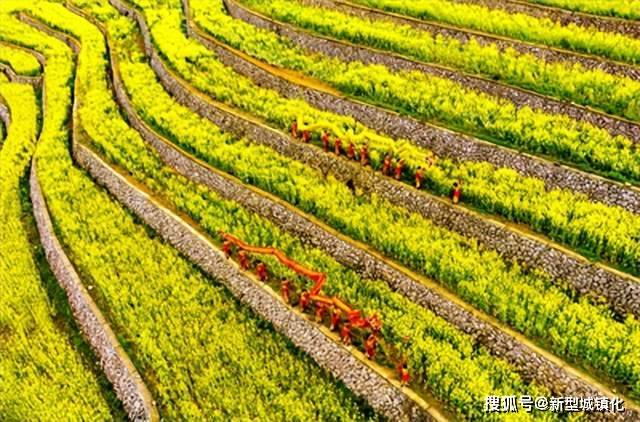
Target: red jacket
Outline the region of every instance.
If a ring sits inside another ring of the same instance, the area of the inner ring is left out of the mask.
[[[398,180],[400,179],[403,171],[404,163],[402,160],[398,162],[394,171],[394,177]]]
[[[329,147],[329,136],[327,132],[324,132],[321,138],[322,140],[323,148],[325,152],[328,151]]]
[[[347,157],[352,160],[355,159],[355,147],[353,143],[350,143],[348,147],[347,153]]]

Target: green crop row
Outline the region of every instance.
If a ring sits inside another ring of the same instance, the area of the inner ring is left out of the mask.
[[[419,0],[411,2],[404,2],[397,0],[352,0],[356,3],[408,14],[415,17],[436,21],[467,28],[558,48],[566,49],[588,54],[600,55],[606,58],[635,64],[640,62],[640,40],[622,33],[604,32],[592,27],[579,26],[572,23],[565,25],[547,18],[540,18],[522,13],[512,13],[500,8],[492,8],[479,4],[460,3],[448,0]],[[591,2],[591,4],[598,4],[600,0]]]
[[[9,84],[4,76],[0,80],[0,97],[4,99],[12,115],[12,123],[8,129],[8,135],[0,153],[0,252],[0,392],[0,420],[53,420],[63,414],[72,419],[106,420],[110,418],[110,409],[96,377],[73,343],[73,336],[66,332],[57,309],[45,288],[34,254],[34,246],[30,242],[23,203],[23,185],[36,143],[38,111],[34,89],[29,85]]]
[[[40,74],[40,65],[36,58],[24,51],[6,44],[0,43],[0,62],[9,65],[18,75],[33,76]]]
[[[437,35],[405,25],[377,19],[367,19],[319,7],[303,7],[296,2],[279,3],[267,2],[270,8],[278,10],[277,18],[299,24],[325,35],[355,43],[390,51],[421,61],[438,64],[493,79],[579,104],[597,108],[609,113],[633,119],[640,120],[640,108],[638,102],[640,83],[625,77],[613,75],[598,69],[588,70],[581,65],[558,62],[548,62],[533,55],[521,53],[511,49],[502,50],[495,44],[480,44],[474,39],[464,43],[453,37]],[[414,3],[405,3],[393,11],[406,13],[404,9],[414,7]],[[247,0],[246,4],[264,9],[265,2]]]
[[[72,63],[67,59],[62,69],[47,69],[47,90],[44,132],[36,153],[40,181],[60,238],[85,282],[91,286],[93,293],[151,389],[164,417],[171,420],[185,419],[190,420],[245,418],[255,420],[294,420],[321,419],[360,420],[374,415],[355,402],[351,394],[257,317],[240,306],[222,286],[212,283],[170,247],[149,236],[148,230],[136,223],[134,218],[115,203],[84,174],[73,166],[68,150],[69,135],[66,122],[69,118],[71,76]],[[85,36],[76,82],[81,99],[87,103],[96,97],[93,87],[86,85],[101,63],[92,62],[97,51],[103,61],[104,48],[93,34],[94,29],[57,4],[42,2],[28,4],[21,2],[3,2],[3,12],[25,8],[38,17],[51,20],[61,25],[71,25]],[[3,20],[3,31],[16,22],[8,18]],[[96,419],[87,412],[76,419]],[[34,38],[29,34],[21,42],[31,43]],[[90,105],[99,109],[102,102]],[[112,108],[107,113],[118,112]]]
[[[502,260],[497,253],[484,250],[474,242],[437,227],[418,215],[411,214],[375,197],[356,196],[345,186],[269,149],[224,137],[224,143],[214,137],[215,131],[202,120],[183,112],[173,117],[181,109],[169,98],[162,102],[163,95],[153,82],[153,76],[140,65],[146,62],[140,50],[135,53],[128,51],[123,55],[135,58],[135,70],[122,70],[127,86],[139,112],[154,126],[213,165],[278,196],[358,240],[369,244],[406,265],[440,281],[466,300],[530,336],[541,339],[558,354],[595,366],[639,392],[639,371],[636,345],[640,343],[640,324],[631,317],[618,323],[606,308],[592,305],[585,298],[575,301],[542,274],[530,273],[515,265]],[[196,85],[207,86],[217,92],[223,89],[222,85],[238,88],[234,83],[242,78],[227,79],[228,71],[213,59],[211,53],[186,37],[181,31],[181,19],[179,7],[168,11],[169,3],[140,2],[151,26],[153,39],[175,66]],[[253,103],[261,103],[260,97],[253,95]],[[151,105],[151,98],[155,104],[168,104],[163,107]],[[145,110],[153,111],[154,115],[146,115]],[[202,224],[206,227],[206,215]]]
[[[638,183],[640,179],[640,152],[633,141],[623,136],[613,136],[604,129],[560,115],[554,115],[524,107],[519,109],[509,100],[468,89],[457,82],[415,71],[394,73],[382,66],[368,66],[358,62],[338,64],[332,67],[318,66],[314,62],[300,70],[358,98],[388,107],[423,120],[434,122],[500,144],[553,158],[614,179]],[[317,10],[305,8],[294,2],[283,0],[268,2],[260,0],[247,0],[246,3],[273,18],[312,29],[333,28],[334,22],[323,18]]]
[[[490,356],[469,337],[426,310],[410,302],[379,281],[365,281],[321,252],[304,248],[298,240],[284,233],[267,221],[246,211],[234,202],[223,200],[213,193],[182,178],[164,166],[156,155],[148,150],[138,134],[127,126],[119,116],[117,108],[110,95],[103,73],[94,72],[100,68],[105,68],[108,63],[93,66],[91,100],[80,110],[81,120],[95,147],[111,160],[128,171],[140,182],[144,183],[169,202],[198,221],[214,238],[221,231],[233,233],[249,243],[274,246],[284,250],[288,255],[310,267],[325,271],[331,276],[326,288],[327,293],[336,294],[368,313],[379,312],[385,323],[384,338],[406,351],[413,375],[433,390],[438,397],[445,400],[458,412],[471,418],[484,416],[478,402],[487,391],[522,391],[529,389],[541,391],[538,387],[524,384],[507,364]],[[139,48],[132,23],[99,1],[85,1],[80,4],[104,23],[112,34],[114,52],[122,59],[122,70],[129,89],[137,90],[133,101],[153,99],[148,94],[158,95],[153,107],[148,101],[143,105],[146,112],[171,125],[181,122],[167,110],[180,110],[180,114],[189,116],[182,124],[183,129],[205,124],[208,140],[223,145],[227,142],[237,143],[209,123],[200,121],[185,109],[176,105],[158,85]],[[290,275],[284,268],[268,260],[270,270],[276,278]],[[250,146],[252,152],[260,154],[270,150],[261,147]],[[102,57],[96,46],[93,64]],[[406,337],[411,339],[408,344],[402,340]],[[452,391],[451,385],[461,386]],[[146,85],[155,89],[145,90]]]
[[[634,273],[640,272],[640,246],[637,241],[640,230],[640,217],[619,208],[591,202],[585,196],[565,190],[547,190],[544,183],[538,179],[520,176],[516,171],[504,168],[498,169],[487,163],[456,161],[440,158],[434,165],[425,169],[425,182],[428,189],[439,195],[448,195],[453,180],[462,179],[465,183],[465,201],[486,212],[498,214],[511,220],[526,224],[558,241],[584,251],[625,268]],[[300,69],[326,69],[344,78],[347,72],[342,63],[320,56],[310,55],[272,34],[230,18],[210,2],[191,0],[195,21],[213,36],[247,53],[277,65]],[[259,116],[283,130],[290,120],[301,115],[312,123],[351,128],[360,134],[368,131],[347,118],[319,111],[297,100],[288,100],[232,76],[228,70],[216,69],[216,73],[230,82],[214,87],[199,81],[197,86],[234,106]],[[405,180],[412,183],[414,174],[418,166],[426,167],[424,157],[430,153],[404,140],[397,141],[372,133],[368,140],[373,168],[380,169],[385,154],[389,151],[406,162]],[[250,102],[254,98],[260,98],[261,102]]]

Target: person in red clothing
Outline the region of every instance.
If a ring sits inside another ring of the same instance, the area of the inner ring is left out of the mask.
[[[303,312],[305,312],[310,303],[310,296],[309,292],[305,291],[301,294],[301,295],[299,303],[300,307]]]
[[[262,282],[266,282],[267,280],[267,270],[266,266],[263,262],[259,262],[256,267],[256,273],[258,277],[258,279]]]
[[[454,204],[458,204],[461,198],[462,192],[462,182],[463,181],[459,180],[453,184],[453,187],[451,195],[453,205]]]
[[[415,174],[415,185],[416,189],[421,189],[424,178],[424,171],[422,167],[418,167],[418,168]]]
[[[366,167],[369,163],[369,156],[368,145],[366,144],[365,143],[361,149],[360,156],[360,162],[361,166]]]
[[[396,180],[400,180],[402,176],[402,174],[404,167],[404,162],[401,158],[397,163],[394,172],[394,177]]]
[[[407,386],[410,380],[410,376],[406,363],[403,362],[398,368],[399,376],[401,383],[402,386]]]
[[[326,152],[328,152],[329,148],[329,143],[330,139],[329,135],[327,131],[323,131],[321,138],[323,146],[323,150]]]
[[[241,269],[245,271],[249,269],[249,260],[247,252],[243,250],[241,250],[238,254],[238,258]]]
[[[348,147],[347,152],[347,158],[351,160],[354,160],[355,158],[355,147],[353,143],[354,142],[351,142]]]
[[[292,137],[297,138],[298,138],[298,125],[296,120],[293,120],[291,126],[291,133]]]
[[[383,175],[388,176],[390,175],[391,171],[392,161],[392,157],[391,153],[387,153],[384,158],[382,168],[381,170]]]
[[[306,130],[302,132],[302,136],[303,142],[308,143],[310,142],[311,138],[311,133],[307,130]]]
[[[367,339],[365,343],[365,353],[368,359],[372,360],[375,359],[377,340],[374,334],[371,334]]]
[[[290,295],[291,283],[288,279],[284,279],[281,283],[281,294],[284,301],[288,304],[290,303]]]
[[[338,327],[339,324],[341,320],[340,312],[336,307],[332,308],[331,319],[330,327],[331,331],[335,331]]]
[[[222,245],[222,250],[226,258],[230,258],[232,253],[232,245],[231,241],[227,240],[225,240]]]
[[[334,144],[334,151],[336,155],[340,156],[342,152],[342,147],[341,149],[342,143],[342,141],[338,138],[336,138]]]
[[[347,345],[347,346],[351,345],[352,342],[351,337],[351,327],[349,323],[345,324],[344,324],[341,330],[341,336],[343,344]]]
[[[321,324],[323,322],[326,310],[327,309],[325,304],[321,303],[317,303],[316,305],[315,312],[315,318],[316,322]]]

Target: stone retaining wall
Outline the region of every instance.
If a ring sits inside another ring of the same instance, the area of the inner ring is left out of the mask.
[[[540,18],[547,18],[565,25],[572,23],[579,26],[596,28],[601,31],[610,32],[617,32],[631,37],[640,38],[640,23],[636,21],[617,18],[613,18],[593,15],[556,8],[532,4],[527,4],[521,1],[487,0],[453,0],[456,2],[482,5],[494,9],[500,9],[505,10],[511,13],[521,13],[526,14]]]
[[[0,63],[0,71],[6,74],[9,80],[14,83],[29,84],[33,85],[35,88],[39,88],[42,82],[42,78],[39,76],[25,76],[17,74],[11,67]]]
[[[474,238],[487,247],[498,252],[507,259],[514,259],[526,265],[543,269],[553,277],[567,281],[580,294],[595,293],[608,299],[612,309],[621,314],[631,313],[640,316],[640,284],[625,275],[609,271],[603,267],[591,264],[582,257],[570,255],[561,250],[532,237],[512,231],[505,226],[464,209],[450,205],[447,201],[414,189],[368,169],[362,169],[358,164],[336,157],[332,154],[320,153],[316,147],[296,142],[287,135],[218,108],[201,95],[188,89],[166,67],[154,49],[146,23],[138,12],[125,6],[120,0],[109,0],[120,12],[133,16],[142,30],[146,50],[150,57],[151,64],[163,86],[178,102],[210,120],[224,130],[240,137],[246,137],[256,143],[268,146],[280,153],[293,158],[326,174],[330,173],[343,183],[350,181],[367,193],[375,193],[382,198],[421,215],[442,227],[467,237]]]
[[[18,75],[10,66],[0,63],[0,71],[5,73],[11,82],[27,84],[31,84],[37,89],[42,86],[42,75],[34,76],[26,76]],[[37,60],[40,65],[42,73],[44,71],[46,63],[45,57],[40,53],[32,49],[16,45],[11,43],[11,47],[22,50],[33,56]]]
[[[457,29],[453,26],[438,25],[438,23],[423,21],[416,19],[407,19],[377,11],[366,12],[364,8],[338,0],[302,0],[303,3],[320,5],[345,12],[353,13],[362,16],[378,17],[393,22],[449,37],[453,37],[463,42],[474,39],[481,45],[494,44],[502,51],[512,49],[523,54],[529,54],[546,62],[554,63],[581,64],[584,68],[592,70],[601,70],[615,75],[627,77],[634,80],[640,80],[640,69],[629,64],[608,59],[595,54],[589,55],[567,49],[546,46],[541,43],[534,43],[496,35],[492,35],[486,32],[466,30],[462,28]],[[502,5],[507,2],[491,0],[480,0],[480,2],[489,2]]]
[[[238,72],[252,79],[255,83],[278,91],[281,95],[292,98],[303,98],[312,105],[326,111],[352,116],[367,126],[396,138],[408,139],[419,146],[431,149],[439,156],[465,161],[487,162],[497,167],[511,168],[523,175],[542,179],[549,188],[567,189],[585,194],[593,200],[621,207],[640,215],[640,191],[609,180],[525,154],[431,125],[373,106],[297,85],[274,75],[245,60],[203,36],[188,22],[187,27],[190,35],[218,54],[221,61]],[[309,50],[347,60],[371,60],[368,51],[350,47],[312,36],[302,31],[296,31],[287,26],[274,23],[239,6],[233,1],[225,0],[231,15],[248,23],[286,36]],[[392,62],[404,60],[381,54],[382,65],[393,67]],[[184,7],[188,13],[188,2],[183,0]],[[405,60],[410,66],[422,66]]]
[[[4,125],[7,131],[8,131],[11,124],[11,115],[9,110],[8,107],[1,103],[0,104],[0,119]]]
[[[471,74],[463,71],[459,72],[440,67],[434,64],[424,66],[414,62],[405,60],[398,60],[405,70],[417,70],[425,73],[452,80],[474,90],[486,93],[490,95],[503,97],[513,102],[516,107],[520,108],[525,106],[542,111],[549,114],[564,114],[574,119],[587,122],[607,130],[613,135],[624,135],[634,142],[639,142],[640,127],[638,123],[606,114],[568,102],[557,100],[551,96],[537,94],[532,91],[518,88],[501,81],[497,82],[487,78],[470,76]],[[429,32],[435,36],[439,35],[449,38],[455,38],[464,44],[473,39],[480,45],[497,45],[501,51],[512,48],[519,50],[523,53],[537,55],[546,50],[513,41],[470,33],[460,29],[450,28],[403,18],[333,0],[305,0],[304,3],[336,10],[368,20],[379,20],[388,21],[398,25],[409,25],[419,30]]]
[[[596,55],[588,55],[574,52],[570,50],[544,46],[545,45],[524,42],[497,36],[474,34],[474,38],[482,45],[490,43],[496,44],[500,50],[511,48],[523,54],[530,54],[546,62],[566,63],[567,65],[580,64],[586,69],[593,70],[600,70],[611,74],[628,78],[634,80],[640,80],[640,68],[625,63],[607,59]],[[308,4],[324,4],[331,8],[338,8],[343,10],[357,10],[355,8],[329,0],[302,0]],[[435,29],[438,25],[414,20],[410,26],[430,31]],[[460,29],[457,35],[458,40],[468,39],[470,35],[462,36],[463,32],[470,32]],[[407,19],[387,17],[403,24],[409,24]],[[455,33],[455,30],[444,31],[440,28],[438,32],[451,35]]]
[[[114,94],[132,126],[138,130],[146,141],[157,150],[164,162],[192,181],[206,185],[225,198],[233,200],[273,222],[281,228],[312,246],[321,248],[340,262],[356,270],[364,278],[383,279],[393,288],[417,303],[432,311],[459,328],[464,332],[473,336],[496,356],[504,358],[513,364],[527,381],[534,379],[559,394],[594,394],[599,392],[585,381],[567,373],[556,365],[533,351],[502,331],[479,319],[470,312],[451,302],[387,264],[384,260],[377,258],[328,232],[276,200],[272,200],[262,195],[256,190],[248,187],[230,177],[212,169],[183,154],[167,141],[157,135],[144,124],[132,108],[119,76],[116,63],[111,56]]]
[[[247,209],[271,221],[284,231],[298,238],[309,246],[321,249],[342,264],[355,270],[364,279],[381,279],[388,283],[391,288],[434,313],[473,337],[494,355],[511,363],[524,379],[545,385],[558,394],[592,394],[597,391],[582,380],[570,376],[559,367],[504,332],[483,320],[391,266],[383,260],[353,245],[290,209],[280,201],[272,199],[232,178],[203,164],[183,153],[150,129],[137,115],[130,103],[117,71],[117,67],[112,60],[114,89],[116,98],[131,125],[140,133],[145,141],[154,148],[165,163],[190,180],[208,187],[224,198],[235,201]]]
[[[241,272],[204,238],[193,229],[167,210],[156,204],[149,196],[138,190],[117,174],[84,146],[75,143],[73,151],[76,162],[88,172],[98,184],[102,185],[118,200],[161,236],[166,241],[204,270],[209,275],[223,284],[243,303],[249,306],[259,315],[272,323],[276,330],[288,337],[295,345],[307,353],[323,368],[339,379],[357,395],[365,398],[376,411],[392,420],[410,420],[414,421],[433,420],[428,412],[413,401],[399,389],[354,357],[349,350],[331,340],[314,325],[301,316],[290,311],[286,305],[274,295],[270,294]]]
[[[32,164],[30,179],[30,193],[34,214],[42,245],[49,264],[58,282],[65,291],[75,319],[85,338],[100,361],[100,365],[107,378],[113,386],[117,396],[121,401],[130,420],[139,421],[159,421],[158,413],[150,394],[140,376],[119,343],[104,317],[84,286],[64,251],[56,236],[37,177],[36,162]]]

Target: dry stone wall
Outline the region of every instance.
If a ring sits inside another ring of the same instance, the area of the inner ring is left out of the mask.
[[[209,275],[225,285],[241,302],[249,306],[259,315],[271,323],[280,332],[286,336],[298,347],[307,353],[323,368],[339,379],[357,395],[365,398],[376,411],[392,420],[409,420],[414,421],[433,420],[428,412],[410,399],[403,391],[395,387],[376,372],[355,358],[349,350],[331,340],[314,325],[301,316],[289,310],[283,302],[259,286],[240,271],[205,239],[189,226],[167,210],[156,204],[149,196],[135,188],[101,161],[98,157],[82,145],[75,144],[73,151],[76,162],[92,176],[97,183],[103,186],[116,198],[162,237],[167,242],[203,269]]]
[[[358,271],[362,278],[384,279],[391,287],[473,336],[496,356],[504,358],[513,364],[526,380],[535,380],[559,394],[591,395],[605,393],[596,391],[588,382],[569,374],[546,358],[541,356],[506,333],[478,318],[472,313],[453,303],[389,265],[383,260],[359,248],[322,228],[280,202],[263,195],[228,176],[214,170],[182,153],[168,142],[157,135],[142,122],[132,108],[117,71],[117,65],[112,58],[112,77],[115,96],[132,126],[138,130],[146,141],[157,150],[162,159],[184,176],[209,187],[225,198],[234,200],[260,215],[269,219],[284,230],[298,237],[311,246],[320,248],[342,263]],[[74,144],[75,159],[89,169],[87,163],[101,164],[99,160],[88,149]],[[203,256],[197,249],[191,248],[179,238],[173,238],[177,244],[185,245],[194,257]],[[102,182],[119,177],[102,164],[102,174],[107,174]],[[141,192],[137,191],[130,201],[140,199]],[[163,221],[152,216],[149,221]],[[114,185],[126,184],[123,179]],[[160,228],[165,223],[157,223]],[[632,416],[636,413],[626,412]]]
[[[502,9],[512,13],[521,13],[526,14],[540,18],[547,18],[564,25],[568,25],[572,23],[579,26],[596,28],[601,31],[610,32],[617,32],[640,39],[640,23],[636,21],[616,18],[604,17],[550,7],[545,7],[541,5],[530,4],[520,1],[488,0],[453,0],[459,3],[466,3],[483,5],[493,9]]]
[[[11,124],[11,115],[9,109],[4,104],[0,103],[0,119],[4,125],[7,131]]]
[[[10,81],[16,83],[31,84],[37,89],[42,86],[42,76],[27,76],[19,75],[9,66],[5,64],[0,63],[0,71],[6,74]],[[34,57],[40,64],[41,70],[45,70],[46,61],[45,57],[40,53],[34,50],[28,48],[15,45],[11,45],[15,48],[21,49]]]
[[[121,12],[133,16],[142,30],[146,50],[150,57],[150,62],[164,88],[181,104],[187,106],[223,129],[240,137],[246,137],[259,144],[266,145],[281,153],[304,163],[326,175],[330,173],[342,182],[351,182],[366,193],[374,193],[390,202],[422,215],[439,226],[477,240],[488,248],[495,250],[509,260],[514,259],[526,265],[543,269],[553,277],[567,282],[580,294],[595,293],[606,298],[614,310],[623,315],[629,313],[640,315],[640,284],[627,276],[590,263],[581,257],[568,254],[562,250],[535,238],[511,230],[502,224],[484,218],[465,209],[453,206],[441,199],[421,192],[356,164],[327,153],[319,153],[315,146],[295,142],[287,135],[216,107],[200,94],[192,91],[168,70],[154,49],[146,23],[137,11],[129,8],[118,0],[110,0]]]
[[[474,77],[465,72],[457,72],[442,68],[437,65],[422,65],[408,60],[399,60],[398,63],[404,65],[403,69],[410,70],[415,70],[452,80],[472,89],[491,95],[495,95],[509,99],[519,108],[527,106],[551,114],[564,114],[574,119],[587,122],[600,127],[608,131],[613,135],[622,135],[628,137],[635,142],[640,142],[640,125],[633,121],[622,119],[568,102],[559,101],[552,97],[535,93],[531,91],[514,87],[502,82],[498,82],[480,77]],[[546,50],[529,45],[494,37],[480,35],[451,27],[444,27],[414,20],[406,19],[370,9],[366,9],[334,0],[304,0],[308,4],[335,9],[364,19],[389,21],[398,25],[408,25],[420,30],[449,38],[454,38],[464,44],[472,40],[476,41],[479,45],[489,45],[496,44],[501,51],[514,48],[524,53],[536,55]]]
[[[640,69],[628,64],[606,59],[595,55],[587,55],[573,52],[569,50],[550,47],[541,44],[518,41],[507,37],[493,36],[487,33],[469,31],[451,26],[440,25],[436,23],[423,21],[416,19],[408,19],[358,7],[339,0],[301,0],[306,4],[323,6],[366,17],[376,17],[400,24],[409,25],[415,28],[449,37],[453,37],[463,42],[467,42],[471,39],[475,39],[480,45],[495,44],[501,51],[512,49],[523,54],[529,54],[547,62],[562,62],[570,64],[580,64],[587,69],[596,69],[626,77],[636,80],[640,80]],[[487,1],[497,4],[496,0],[478,0],[482,2]],[[499,1],[501,5],[505,2]]]
[[[197,183],[207,186],[225,199],[236,201],[244,207],[267,219],[308,245],[322,250],[344,265],[355,270],[363,279],[381,279],[388,283],[391,288],[451,323],[462,331],[472,336],[495,356],[502,358],[514,365],[524,379],[545,385],[558,394],[592,394],[597,391],[583,381],[569,375],[559,367],[499,329],[480,319],[472,313],[452,302],[388,264],[383,260],[344,240],[278,201],[266,196],[234,179],[203,164],[177,149],[146,126],[132,108],[117,71],[117,66],[112,61],[114,91],[117,99],[132,126],[139,131],[145,141],[155,149],[163,161],[182,175]]]
[[[100,360],[100,365],[108,380],[112,383],[117,396],[121,401],[130,420],[143,421],[159,421],[159,415],[151,395],[139,374],[118,341],[105,318],[85,288],[55,235],[53,227],[37,177],[35,160],[32,165],[30,180],[32,202],[36,221],[47,259],[57,280],[65,290],[75,318],[85,337]],[[22,21],[49,35],[54,37],[69,45],[73,52],[75,62],[80,48],[72,39],[53,30],[27,15],[22,13],[18,16]],[[36,57],[44,68],[44,57],[38,54]],[[43,84],[43,96],[47,94]],[[73,106],[75,116],[76,101]]]
[[[34,214],[42,245],[51,268],[60,285],[65,291],[75,319],[83,334],[100,361],[100,365],[107,378],[112,384],[117,396],[121,401],[130,420],[139,421],[158,421],[159,417],[155,405],[147,388],[129,358],[121,347],[106,320],[84,286],[64,251],[56,236],[37,177],[36,162],[33,161],[30,178],[30,193]]]
[[[550,188],[568,189],[585,194],[593,200],[624,208],[640,215],[640,190],[633,188],[535,157],[437,127],[373,106],[297,85],[276,76],[234,54],[227,49],[209,40],[192,27],[192,21],[187,24],[189,34],[217,53],[222,61],[236,71],[252,79],[258,84],[278,91],[281,95],[293,98],[300,97],[320,109],[354,117],[365,125],[396,138],[408,139],[417,145],[433,150],[437,155],[463,161],[488,162],[497,167],[511,168],[523,175],[539,178]],[[363,57],[351,47],[312,36],[302,31],[296,31],[287,26],[274,23],[241,7],[234,2],[226,0],[231,15],[263,29],[270,30],[290,38],[305,48],[322,54],[335,55],[346,60],[358,60]],[[384,61],[396,61],[393,56],[380,56],[385,60],[380,64],[389,65]],[[361,51],[362,55],[367,58],[368,51]],[[183,0],[187,11],[188,1]]]
[[[0,63],[0,71],[4,73],[8,78],[11,82],[25,84],[30,84],[37,88],[41,86],[42,80],[40,76],[35,76],[37,77],[19,75],[9,66]]]
[[[473,37],[482,45],[490,43],[496,44],[500,50],[513,49],[523,54],[530,54],[547,62],[561,62],[569,65],[578,64],[589,70],[601,70],[611,74],[626,77],[633,80],[640,80],[640,69],[632,65],[607,59],[594,55],[587,55],[561,49],[499,37],[474,33]],[[435,29],[440,33],[452,35],[456,32],[452,29],[446,30],[439,28],[437,24],[428,24],[415,19],[410,23],[408,19],[396,18],[386,15],[385,19],[412,25],[416,28],[430,31]],[[362,8],[356,8],[330,0],[302,0],[308,4],[325,4],[329,7],[361,13],[365,14]],[[463,34],[464,30],[460,29],[455,37],[463,41],[472,36]]]

